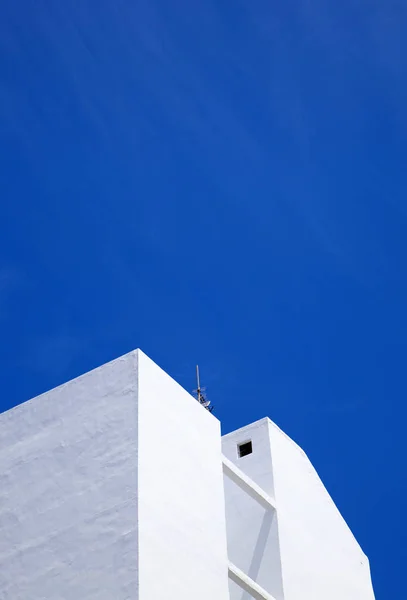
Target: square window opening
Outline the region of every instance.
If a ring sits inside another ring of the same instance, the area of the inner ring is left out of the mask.
[[[241,458],[250,454],[253,452],[252,445],[252,441],[248,441],[238,445],[238,454],[239,458]]]

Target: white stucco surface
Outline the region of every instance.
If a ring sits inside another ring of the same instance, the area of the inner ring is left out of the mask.
[[[5,600],[125,600],[138,597],[137,487],[137,355],[129,354],[11,410],[0,416],[0,599]]]

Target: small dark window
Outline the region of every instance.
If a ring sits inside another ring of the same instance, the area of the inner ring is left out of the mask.
[[[252,449],[252,443],[253,442],[249,441],[242,444],[238,445],[238,454],[240,458],[245,456],[251,454],[253,450]]]

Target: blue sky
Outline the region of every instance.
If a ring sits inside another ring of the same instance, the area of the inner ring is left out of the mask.
[[[194,367],[197,362],[225,432],[268,415],[305,449],[370,559],[377,599],[405,600],[406,479],[407,221],[407,36],[407,5],[400,0],[351,1],[175,0],[97,0],[4,0],[0,7],[0,360],[0,409],[6,409],[139,346],[189,390],[194,388]]]

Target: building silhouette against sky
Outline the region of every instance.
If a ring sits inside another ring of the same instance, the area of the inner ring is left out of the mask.
[[[303,451],[267,417],[221,438],[219,421],[138,349],[0,415],[0,600],[264,600],[373,600],[369,563]]]

